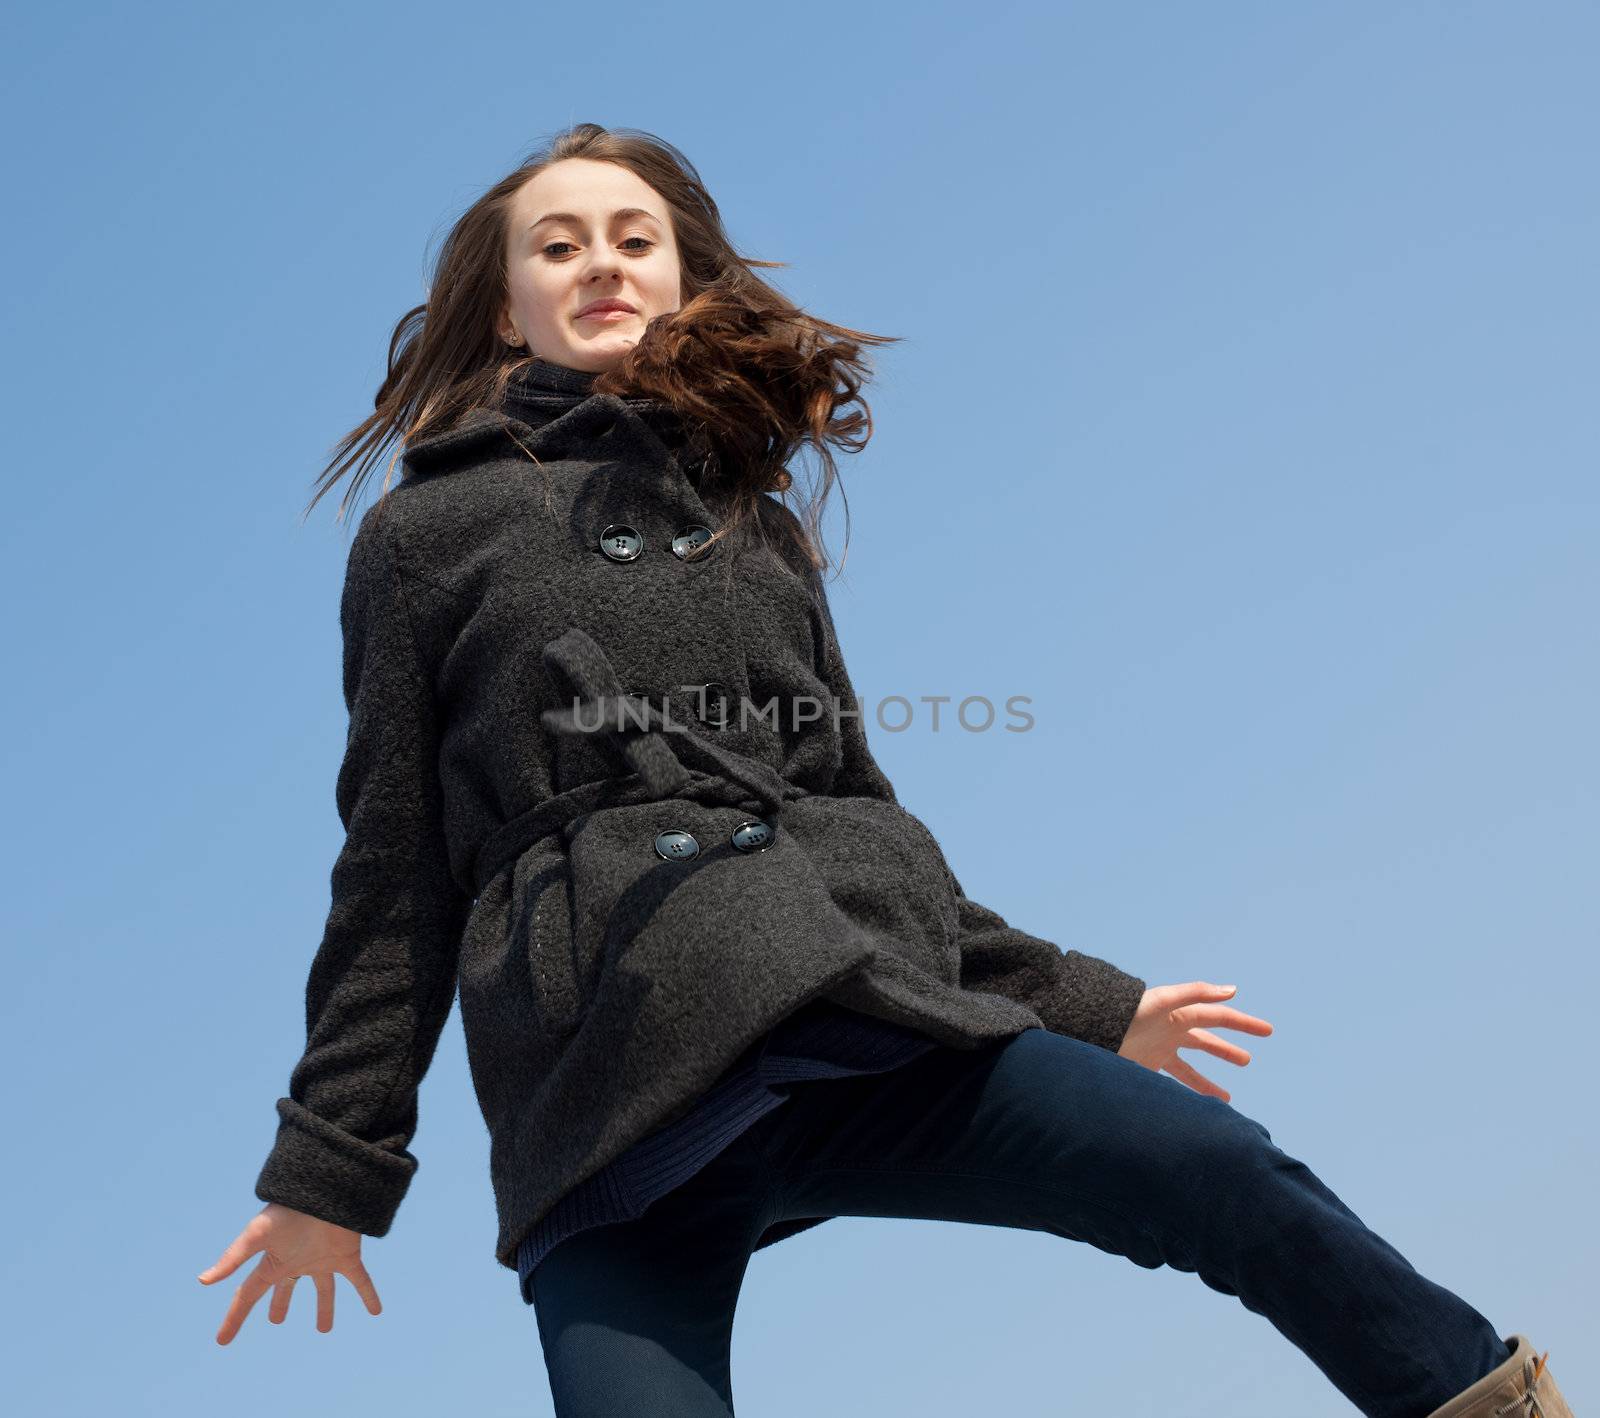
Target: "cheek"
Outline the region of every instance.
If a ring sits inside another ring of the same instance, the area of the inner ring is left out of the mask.
[[[652,272],[647,287],[652,307],[658,311],[664,312],[676,310],[681,305],[679,276],[675,268],[660,272]]]
[[[548,325],[556,319],[555,313],[560,307],[559,281],[546,272],[523,270],[512,275],[509,284],[510,297],[514,307],[526,321]]]

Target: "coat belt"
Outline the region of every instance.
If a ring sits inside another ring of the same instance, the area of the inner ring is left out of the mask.
[[[714,804],[734,806],[759,816],[776,830],[785,801],[807,793],[767,765],[735,753],[672,722],[659,706],[628,696],[601,645],[575,625],[543,647],[542,662],[573,701],[572,708],[543,710],[540,721],[554,733],[605,733],[634,778],[596,781],[550,799],[498,827],[481,845],[474,860],[476,890],[479,894],[496,874],[534,844],[583,814],[599,807],[686,797]]]

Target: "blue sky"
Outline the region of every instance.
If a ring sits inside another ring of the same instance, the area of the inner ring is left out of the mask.
[[[1161,982],[1237,981],[1239,1006],[1276,1025],[1246,1068],[1189,1056],[1422,1271],[1549,1352],[1574,1407],[1597,1400],[1592,1042],[1597,973],[1597,380],[1596,9],[1567,3],[871,6],[807,6],[41,6],[12,20],[5,71],[9,479],[0,568],[7,608],[8,988],[0,1004],[12,1136],[3,1303],[19,1413],[550,1413],[534,1316],[495,1261],[485,1140],[454,1015],[421,1095],[420,1170],[392,1234],[365,1247],[386,1311],[374,1320],[341,1281],[334,1333],[316,1334],[309,1286],[280,1330],[259,1309],[230,1348],[212,1342],[228,1296],[193,1281],[259,1207],[251,1191],[302,1036],[302,994],[340,838],[332,787],[344,736],[336,606],[348,536],[329,500],[299,519],[332,444],[369,411],[393,321],[423,299],[426,265],[463,206],[543,140],[578,120],[657,132],[695,161],[745,253],[790,264],[769,276],[815,314],[904,340],[878,353],[870,448],[842,461],[852,540],[833,606],[862,698],[1030,695],[1033,731],[966,733],[949,720],[869,733],[904,802],[932,826],[968,892],[1025,928]],[[1036,1232],[844,1217],[759,1254],[746,1277],[734,1340],[735,1397],[746,1414],[1180,1413],[1192,1418],[1344,1414],[1350,1406],[1267,1321],[1199,1283]]]

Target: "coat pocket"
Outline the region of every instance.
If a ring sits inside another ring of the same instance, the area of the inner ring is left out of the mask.
[[[529,847],[514,864],[511,883],[510,926],[514,956],[525,962],[531,984],[534,1012],[541,1026],[559,1038],[574,1032],[593,993],[592,963],[579,959],[574,931],[571,868],[560,834]]]
[[[926,973],[952,984],[959,976],[958,907],[942,850],[928,827],[897,803],[882,798],[817,795],[799,800],[787,810],[792,832],[822,876],[836,904],[855,923],[891,943],[890,948]]]
[[[944,956],[949,977],[953,980],[959,976],[959,918],[954,879],[941,845],[931,830],[917,815],[897,803],[884,803],[885,808],[891,809],[888,819],[908,831],[921,848],[920,856],[925,870],[924,878],[931,902],[935,903],[938,915],[943,924],[945,945]]]

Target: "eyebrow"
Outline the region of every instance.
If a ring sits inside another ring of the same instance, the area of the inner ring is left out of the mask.
[[[576,225],[581,225],[581,218],[573,214],[564,212],[546,213],[530,224],[525,230],[531,231],[548,222],[564,222]],[[660,225],[660,220],[647,210],[633,207],[616,210],[612,218],[613,222],[640,217],[646,218]]]

